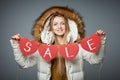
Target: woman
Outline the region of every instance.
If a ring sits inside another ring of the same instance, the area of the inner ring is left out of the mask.
[[[96,64],[101,62],[104,56],[105,38],[105,32],[101,30],[99,30],[95,33],[98,34],[101,38],[101,45],[99,50],[97,53],[97,55],[87,51],[82,48],[80,44],[79,46],[80,50],[79,48],[78,54],[73,61],[69,61],[65,59],[64,59],[60,53],[61,52],[58,52],[57,57],[50,62],[45,62],[39,54],[39,52],[37,51],[33,54],[29,56],[25,57],[21,52],[19,48],[19,42],[21,38],[19,34],[12,36],[11,44],[12,44],[13,49],[15,57],[16,62],[21,66],[24,68],[32,67],[33,66],[37,64],[38,66],[38,79],[41,80],[83,80],[84,76],[83,67],[83,61],[85,60],[89,62],[91,64]],[[69,44],[70,42],[74,42],[79,44],[82,38],[83,40],[84,36],[84,27],[81,19],[79,15],[77,14],[72,10],[68,8],[64,7],[54,7],[47,9],[40,17],[36,22],[34,27],[32,33],[35,38],[35,41],[39,43],[40,46],[43,43],[49,44],[53,44],[59,46],[63,44]]]

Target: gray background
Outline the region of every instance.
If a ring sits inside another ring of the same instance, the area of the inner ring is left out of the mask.
[[[120,5],[120,1],[118,0],[0,0],[0,80],[37,80],[37,69],[35,65],[33,68],[25,69],[20,69],[16,63],[13,55],[11,46],[9,41],[12,35],[19,33],[24,37],[26,37],[30,39],[34,39],[33,38],[31,34],[31,29],[33,26],[35,21],[41,14],[44,10],[52,6],[68,6],[74,9],[82,15],[85,26],[86,34],[86,37],[93,33],[94,33],[99,29],[103,29],[106,33],[107,37],[106,50],[105,58],[103,64],[99,65],[90,65],[89,63],[85,62],[84,66],[85,76],[85,80],[120,80],[120,58],[119,60],[120,54],[120,39],[119,35],[120,23],[120,8],[119,10]]]

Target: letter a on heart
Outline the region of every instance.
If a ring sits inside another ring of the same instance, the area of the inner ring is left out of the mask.
[[[57,46],[53,45],[41,44],[39,47],[39,53],[46,62],[49,62],[56,57],[58,50]]]

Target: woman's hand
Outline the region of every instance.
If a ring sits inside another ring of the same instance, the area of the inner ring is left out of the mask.
[[[105,39],[105,32],[103,30],[99,29],[99,31],[98,29],[96,33],[99,37],[100,35],[101,40]]]
[[[11,38],[14,44],[18,44],[21,38],[20,34],[15,34],[17,35],[13,35]]]

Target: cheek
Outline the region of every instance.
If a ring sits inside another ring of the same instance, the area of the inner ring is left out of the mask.
[[[52,28],[53,32],[54,31],[57,29],[54,25]]]
[[[56,35],[57,31],[57,28],[55,27],[54,26],[52,30],[54,34],[55,33]]]
[[[64,25],[63,29],[65,30],[66,28]]]
[[[65,25],[64,27],[63,25],[62,28],[65,32],[66,28]]]

